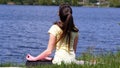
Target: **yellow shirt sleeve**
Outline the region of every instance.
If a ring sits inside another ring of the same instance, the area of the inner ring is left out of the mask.
[[[58,33],[58,29],[57,25],[52,25],[48,31],[48,33],[54,35],[56,37]]]

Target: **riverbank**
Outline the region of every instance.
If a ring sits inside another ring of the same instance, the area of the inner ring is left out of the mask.
[[[80,58],[77,59],[91,62],[93,62],[93,59],[95,63],[94,64],[90,64],[86,63],[82,65],[72,64],[64,65],[66,64],[58,65],[40,65],[32,67],[34,68],[119,68],[120,66],[120,60],[119,62],[120,56],[120,52],[114,53],[100,54],[102,55],[96,56],[95,56],[89,53],[89,52],[87,53],[88,52],[84,53]],[[6,63],[4,64],[0,64],[0,67],[22,67],[20,68],[25,67],[27,67],[23,64],[24,65],[19,65],[10,63]]]
[[[14,5],[12,4],[21,5],[51,5],[49,6],[54,5],[58,5],[62,3],[68,3],[72,5],[73,6],[89,6],[87,5],[92,6],[98,6],[102,7],[102,6],[106,7],[110,6],[108,7],[120,7],[120,1],[118,0],[0,0],[0,4],[7,4]]]
[[[94,8],[98,7],[101,8],[99,7],[104,8],[120,8],[120,7],[112,7],[108,5],[95,5],[90,4],[86,5],[71,5],[74,7],[88,7],[92,8],[90,7]],[[35,5],[25,4],[22,6],[60,6],[58,5],[54,5],[56,4],[50,5]],[[9,2],[6,4],[0,4],[1,5],[23,5],[21,4],[16,4],[13,2]]]

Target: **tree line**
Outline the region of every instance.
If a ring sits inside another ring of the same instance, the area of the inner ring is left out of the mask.
[[[61,3],[66,3],[66,2],[70,4],[70,5],[77,6],[91,5],[93,5],[99,2],[101,2],[101,5],[104,4],[102,5],[106,4],[110,6],[111,7],[120,7],[120,0],[0,0],[0,4],[10,4],[8,3],[12,4],[23,5],[59,5]],[[85,2],[85,3],[84,4],[84,2]],[[102,4],[102,2],[103,2],[103,3]]]
[[[6,4],[11,3],[21,5],[60,5],[58,4],[66,2],[72,5],[77,5],[75,6],[79,5],[78,2],[80,0],[0,0],[0,4]]]
[[[120,0],[109,0],[110,6],[111,7],[120,7]]]

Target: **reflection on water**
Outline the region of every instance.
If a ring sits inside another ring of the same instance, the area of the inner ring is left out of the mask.
[[[57,15],[58,7],[59,6],[27,6],[9,5],[0,5],[0,48],[0,61],[3,62],[14,62],[23,63],[25,60],[25,55],[28,53],[30,53],[35,56],[42,52],[47,46],[47,43],[49,36],[47,32],[50,27],[53,23],[55,21],[59,19]],[[88,49],[94,50],[92,51],[98,53],[101,51],[107,52],[111,51],[115,51],[118,49],[119,49],[120,44],[119,39],[120,41],[120,28],[119,21],[120,23],[120,18],[119,13],[120,15],[120,9],[118,8],[94,8],[76,7],[72,7],[73,9],[73,14],[75,23],[79,29],[80,31],[79,36],[79,41],[77,51],[77,56],[80,56],[82,52],[84,52]],[[53,53],[52,57],[54,55]]]

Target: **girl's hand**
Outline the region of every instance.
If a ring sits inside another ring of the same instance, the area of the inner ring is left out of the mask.
[[[36,61],[35,57],[34,57],[29,54],[27,54],[26,59],[30,61]]]

